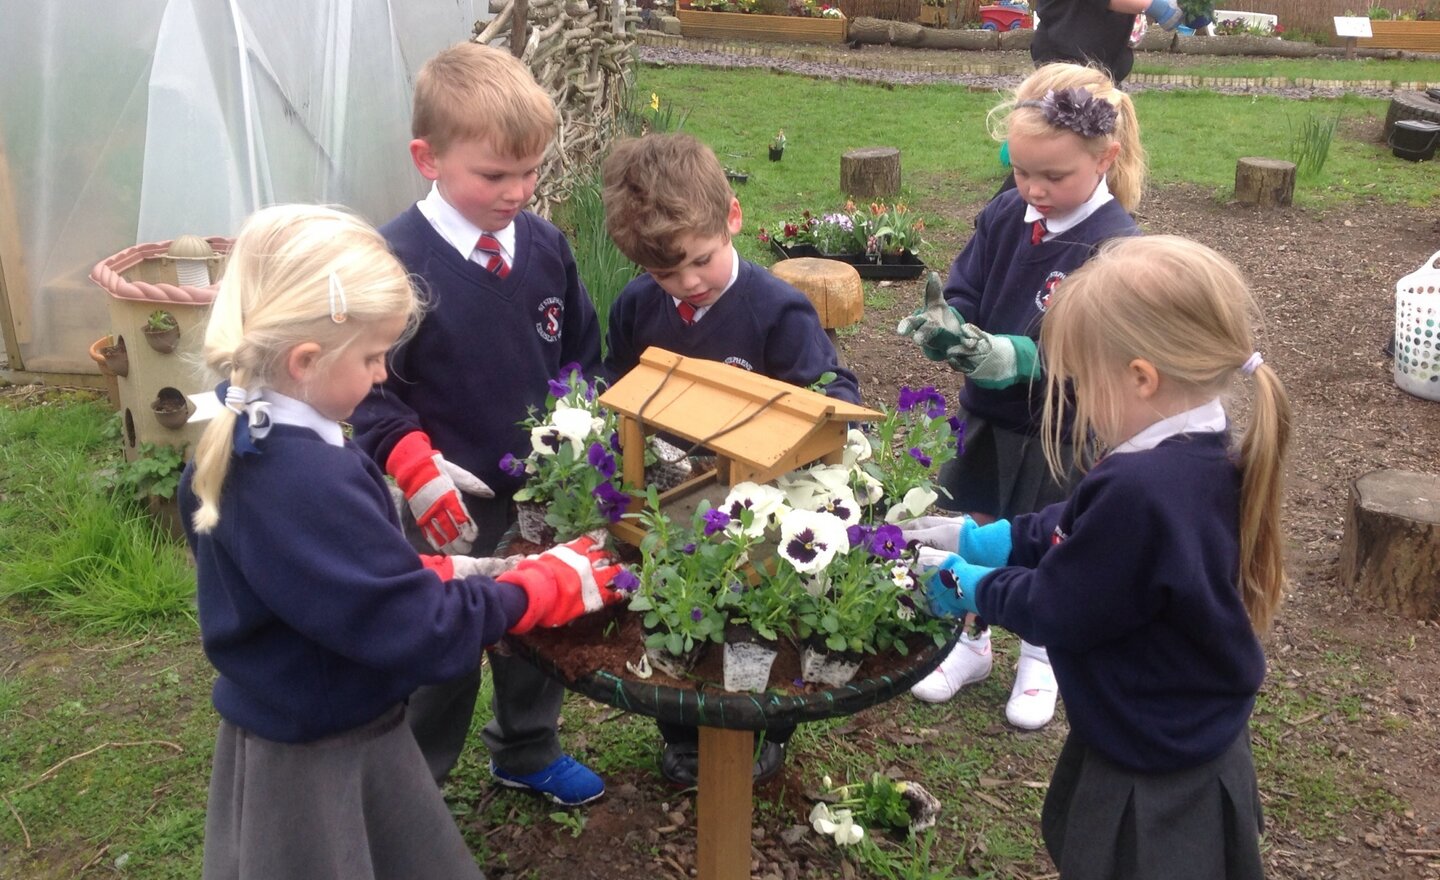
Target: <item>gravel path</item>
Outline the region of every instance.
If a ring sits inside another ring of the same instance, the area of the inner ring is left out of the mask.
[[[744,55],[668,46],[638,46],[639,56],[645,63],[701,66],[723,68],[761,68],[822,79],[848,79],[889,84],[920,84],[943,83],[963,85],[976,90],[1006,90],[1014,88],[1032,68],[1027,52],[945,53],[946,63],[954,64],[962,56],[974,56],[976,65],[1014,69],[1013,73],[991,74],[955,72],[925,72],[890,68],[882,63],[872,67],[765,55]],[[1379,98],[1391,98],[1393,90],[1355,86],[1335,87],[1290,86],[1277,88],[1252,82],[1236,85],[1206,85],[1205,89],[1216,93],[1240,95],[1271,95],[1299,99],[1340,97],[1346,93]],[[923,57],[923,50],[898,50],[886,47],[867,46],[860,50],[817,50],[807,47],[807,52],[829,51],[840,57],[854,58],[853,53],[882,56]],[[1155,84],[1127,81],[1126,90],[1133,93],[1144,91],[1186,91],[1195,87],[1173,84]],[[1206,76],[1205,71],[1197,69],[1193,75]],[[1229,82],[1241,82],[1231,77]]]

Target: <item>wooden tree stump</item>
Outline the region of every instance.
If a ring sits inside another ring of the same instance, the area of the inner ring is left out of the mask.
[[[845,194],[867,198],[889,196],[898,192],[901,184],[901,155],[898,149],[890,147],[872,147],[847,151],[842,155],[840,165],[840,191]]]
[[[1416,619],[1440,619],[1440,476],[1395,470],[1376,470],[1352,482],[1339,563],[1342,583],[1383,604],[1386,608]]]
[[[1288,206],[1292,203],[1296,172],[1296,166],[1293,162],[1256,157],[1244,157],[1237,160],[1235,186],[1235,199],[1239,204],[1263,207]]]
[[[836,343],[838,329],[859,323],[864,317],[863,284],[857,271],[852,265],[836,260],[806,257],[779,261],[771,267],[772,274],[800,290],[812,303],[828,336]]]

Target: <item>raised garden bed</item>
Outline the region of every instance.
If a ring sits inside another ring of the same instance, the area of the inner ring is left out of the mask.
[[[835,18],[754,14],[704,11],[680,8],[675,12],[681,23],[682,35],[687,38],[780,42],[844,43],[847,31],[847,18]]]

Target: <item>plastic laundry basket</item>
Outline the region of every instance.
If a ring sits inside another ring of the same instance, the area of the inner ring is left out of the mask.
[[[1393,368],[1394,382],[1404,391],[1426,399],[1440,401],[1440,251],[1430,257],[1418,270],[1400,279],[1396,286],[1396,318]]]

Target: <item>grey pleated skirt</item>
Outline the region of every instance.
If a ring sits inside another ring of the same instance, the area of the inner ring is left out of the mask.
[[[949,511],[984,514],[1007,519],[1023,513],[1029,513],[1065,499],[1081,473],[1072,466],[1064,479],[1056,481],[1046,464],[1040,436],[1000,429],[984,419],[961,412],[965,421],[964,448],[960,455],[942,465],[937,481],[950,495],[941,494],[936,506]],[[1070,462],[1072,451],[1068,444],[1062,451],[1062,461]]]
[[[333,737],[307,744],[285,744],[266,740],[223,720],[219,727],[208,800],[203,871],[204,880],[408,880],[413,877],[483,879],[404,720],[404,707],[398,706],[375,721]]]
[[[1247,727],[1223,755],[1202,766],[1174,773],[1142,774],[1124,769],[1068,736],[1053,774],[1042,812],[1042,836],[1063,880],[1259,880],[1264,876],[1259,844],[1263,821]]]

